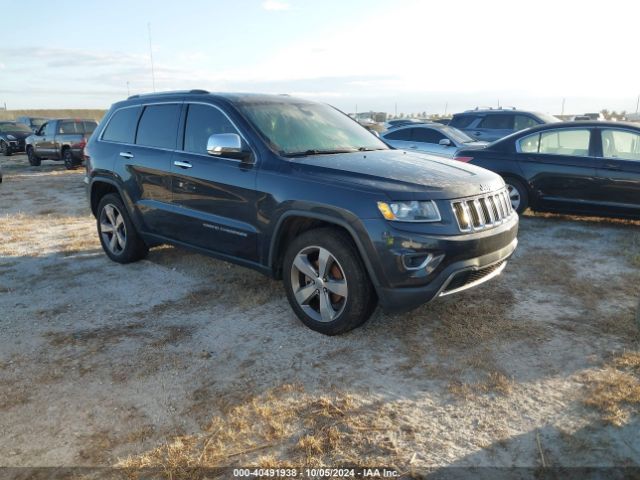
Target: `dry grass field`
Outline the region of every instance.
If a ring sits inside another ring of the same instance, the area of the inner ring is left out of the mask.
[[[95,109],[31,109],[29,110],[0,110],[0,121],[5,120],[14,120],[20,116],[26,116],[52,118],[76,118],[93,119],[97,121],[101,120],[107,110]]]
[[[29,167],[23,155],[1,159],[4,177],[0,193],[0,466],[121,466],[134,479],[140,467],[158,467],[166,478],[190,478],[199,466],[393,466],[411,477],[449,466],[516,466],[544,469],[557,466],[640,466],[640,334],[634,319],[640,293],[640,222],[530,214],[522,217],[519,249],[501,276],[481,287],[433,302],[405,315],[390,316],[378,311],[364,327],[332,339],[306,329],[291,312],[280,284],[251,271],[169,246],[154,248],[146,260],[125,266],[110,262],[101,250],[84,196],[83,171],[66,171],[62,164],[45,161],[41,167]]]

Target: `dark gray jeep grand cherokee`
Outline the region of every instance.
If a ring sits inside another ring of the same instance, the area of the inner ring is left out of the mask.
[[[469,288],[500,274],[517,244],[518,215],[512,210],[502,178],[478,167],[431,156],[391,149],[359,124],[332,107],[286,96],[213,93],[194,91],[135,96],[113,105],[91,138],[85,150],[89,200],[104,251],[114,262],[129,263],[145,257],[149,247],[168,242],[249,267],[283,280],[289,301],[297,316],[312,329],[332,336],[359,326],[369,318],[378,303],[386,311],[406,311],[435,298]]]

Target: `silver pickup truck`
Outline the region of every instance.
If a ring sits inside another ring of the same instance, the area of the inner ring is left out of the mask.
[[[26,138],[26,152],[31,166],[39,166],[42,159],[63,160],[67,169],[73,169],[82,163],[84,148],[88,139],[97,126],[97,122],[89,119],[54,119],[46,122],[33,134]]]

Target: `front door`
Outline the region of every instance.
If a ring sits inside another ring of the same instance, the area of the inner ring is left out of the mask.
[[[207,142],[210,135],[225,133],[241,134],[224,112],[213,105],[192,103],[188,105],[185,119],[183,144],[174,155],[172,164],[173,202],[178,207],[176,220],[178,224],[176,230],[177,240],[224,255],[252,261],[257,261],[257,225],[256,164],[235,159],[209,155],[207,151]]]
[[[597,201],[596,192],[598,185],[596,170],[600,160],[594,155],[594,143],[592,139],[592,132],[588,127],[578,129],[561,129],[546,131],[527,136],[519,140],[518,160],[525,176],[532,184],[535,201],[550,208],[587,208]]]
[[[40,130],[40,135],[36,135],[33,147],[36,154],[41,157],[51,157],[53,154],[53,147],[55,139],[55,135],[56,121],[51,121],[44,124]]]

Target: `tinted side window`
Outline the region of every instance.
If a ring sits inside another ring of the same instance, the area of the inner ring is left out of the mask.
[[[412,131],[415,129],[400,129],[402,130],[398,130],[388,133],[390,134],[385,135],[385,138],[392,140],[411,141],[412,135]]]
[[[76,122],[68,121],[58,123],[58,134],[73,134],[82,133],[81,126]]]
[[[531,117],[523,115],[516,115],[514,122],[514,130],[517,131],[532,127],[537,125],[540,123]]]
[[[513,115],[497,114],[493,115],[489,114],[481,122],[477,128],[492,129],[513,129]]]
[[[438,144],[440,140],[446,138],[443,134],[435,130],[426,128],[415,128],[413,134],[413,140],[417,142],[429,143]]]
[[[125,143],[133,143],[135,138],[136,124],[138,119],[139,111],[138,107],[132,108],[125,108],[118,111],[111,118],[102,136],[103,139],[109,141]]]
[[[457,115],[450,121],[449,125],[459,129],[463,129],[468,127],[472,124],[476,117],[473,115]]]
[[[146,107],[140,119],[135,143],[139,145],[170,149],[174,149],[176,146],[178,125],[181,105],[177,104],[165,104],[161,105],[154,105]]]
[[[616,130],[602,130],[602,140],[603,156],[606,158],[613,158],[640,161],[640,134],[628,131]]]
[[[572,130],[565,129],[554,131],[541,133],[539,149],[539,153],[576,156],[588,156],[589,152],[590,135],[590,131],[586,129],[580,129]]]
[[[188,108],[187,120],[185,125],[184,146],[185,151],[194,153],[207,154],[207,142],[210,135],[225,133],[238,133],[234,127],[224,114],[216,108],[210,106],[198,104],[190,104]]]

